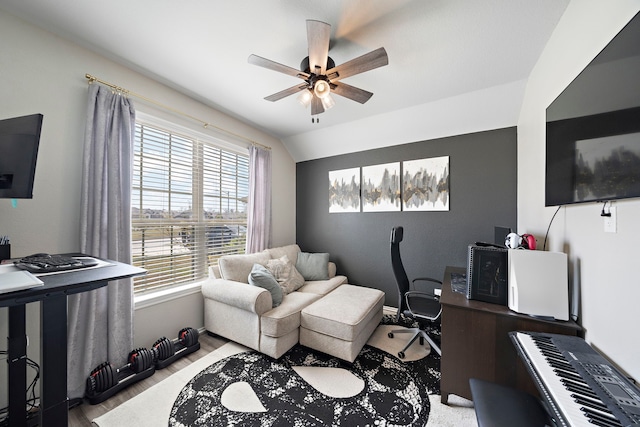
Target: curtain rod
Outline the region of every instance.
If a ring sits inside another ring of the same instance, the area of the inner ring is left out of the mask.
[[[202,120],[183,112],[136,93],[116,85],[101,80],[94,76],[87,73],[85,77],[90,83],[97,82],[109,87],[116,91],[139,98],[145,101],[162,108],[200,123],[206,129],[212,127],[220,131],[247,141],[252,144],[271,151],[271,147],[254,141],[241,135],[235,133]]]

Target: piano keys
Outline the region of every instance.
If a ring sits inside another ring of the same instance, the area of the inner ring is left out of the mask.
[[[593,427],[640,426],[640,390],[581,338],[573,336],[528,332],[509,332],[510,337],[542,396],[550,417],[560,426],[580,427],[585,426]]]

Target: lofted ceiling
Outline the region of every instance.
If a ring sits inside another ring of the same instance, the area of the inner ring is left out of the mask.
[[[103,3],[87,0],[0,0],[0,8],[148,76],[282,140],[297,161],[323,155],[306,153],[298,145],[309,135],[345,128],[348,124],[486,89],[526,80],[570,0],[253,0],[112,0]],[[265,101],[264,97],[302,82],[294,77],[249,64],[247,60],[252,53],[297,69],[307,53],[306,19],[325,21],[331,25],[330,55],[338,65],[382,46],[388,53],[389,65],[344,79],[344,83],[375,93],[365,105],[334,95],[336,106],[319,116],[320,123],[312,123],[309,109],[298,104],[294,95],[275,102]]]

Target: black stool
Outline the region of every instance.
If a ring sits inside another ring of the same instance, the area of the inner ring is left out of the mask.
[[[542,427],[552,425],[540,401],[532,395],[519,390],[478,379],[471,378],[469,382],[476,415],[479,427]]]

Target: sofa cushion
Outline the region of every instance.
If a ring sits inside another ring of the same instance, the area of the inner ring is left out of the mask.
[[[270,255],[270,258],[275,259],[281,258],[282,256],[286,255],[291,262],[295,266],[300,249],[297,244],[290,245],[268,249],[264,250]]]
[[[271,293],[272,299],[272,307],[276,307],[281,304],[283,297],[283,292],[279,283],[267,268],[259,264],[254,264],[253,268],[248,277],[249,284],[266,289]]]
[[[337,268],[335,263],[331,262],[329,262],[328,265],[328,272],[329,278],[335,277],[337,273]]]
[[[264,252],[252,254],[242,254],[226,255],[220,258],[218,262],[221,276],[223,279],[235,281],[244,283],[248,283],[248,277],[252,269],[254,264],[258,264],[265,265],[270,258],[269,254]]]
[[[261,334],[273,337],[280,337],[296,329],[300,326],[300,314],[301,310],[321,298],[321,296],[309,293],[294,292],[283,297],[281,305],[265,313],[261,317]]]
[[[325,295],[337,288],[339,286],[347,283],[347,276],[338,275],[331,278],[327,280],[319,281],[306,281],[303,287],[297,290],[301,292],[311,293],[321,295]]]
[[[296,264],[297,270],[301,273],[305,280],[309,281],[318,280],[325,280],[329,278],[328,268],[329,258],[329,253],[313,253],[299,252]]]
[[[297,290],[304,285],[305,280],[288,258],[286,254],[277,259],[272,259],[267,262],[267,268],[281,287],[284,295],[288,294]]]

